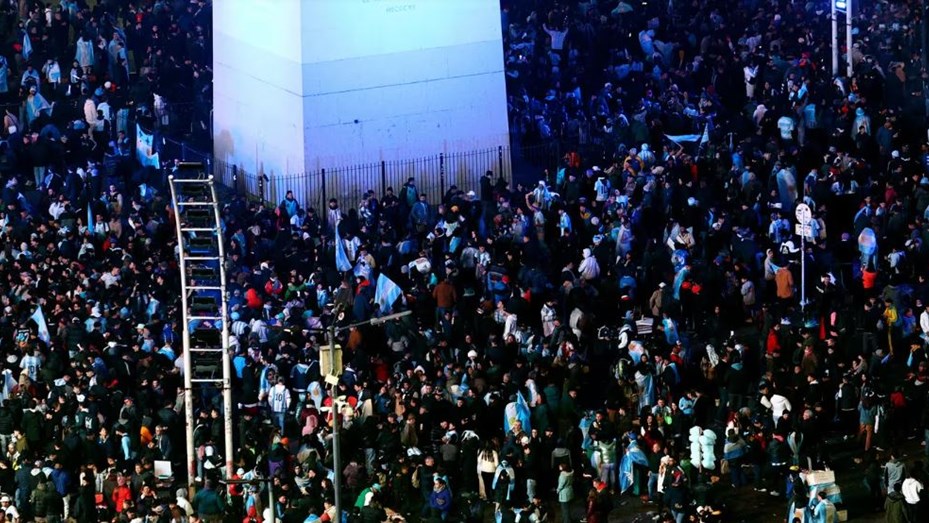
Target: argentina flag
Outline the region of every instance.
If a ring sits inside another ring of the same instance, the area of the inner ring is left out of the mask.
[[[530,410],[526,401],[521,392],[517,392],[516,401],[509,403],[505,408],[504,429],[505,433],[509,433],[513,425],[518,421],[521,422],[522,430],[527,433],[531,430],[530,425]]]
[[[31,39],[28,33],[24,33],[22,45],[22,55],[25,60],[28,60],[31,55],[33,51],[32,42],[31,44]]]
[[[375,294],[375,301],[380,307],[380,311],[385,314],[390,312],[394,303],[402,296],[402,292],[399,286],[384,274],[380,274],[377,280]]]
[[[335,225],[335,262],[337,270],[341,272],[345,272],[352,269],[352,265],[346,253],[345,246],[340,236],[338,224]]]
[[[38,328],[38,337],[47,344],[50,343],[50,335],[42,307],[39,305],[30,318],[30,319],[35,322]]]
[[[644,452],[640,449],[636,440],[631,440],[620,463],[619,475],[620,485],[620,494],[626,491],[634,484],[634,464],[646,467],[648,466],[648,461]]]

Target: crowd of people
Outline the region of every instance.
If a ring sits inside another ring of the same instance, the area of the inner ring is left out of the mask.
[[[852,445],[868,495],[862,510],[883,510],[892,523],[924,518],[927,448],[913,455],[917,442],[929,443],[929,284],[929,184],[923,61],[913,3],[865,5],[855,20],[854,77],[832,77],[827,10],[820,4],[742,1],[643,3],[525,1],[504,3],[502,13],[512,129],[527,143],[555,139],[572,152],[524,185],[487,172],[470,187],[454,187],[434,197],[414,179],[358,202],[329,201],[321,210],[291,192],[273,209],[232,194],[222,204],[231,356],[234,364],[234,456],[225,456],[222,396],[203,389],[196,392],[196,493],[186,491],[182,319],[175,221],[179,218],[157,173],[136,164],[130,151],[131,115],[164,125],[163,98],[209,100],[210,1],[62,1],[50,6],[29,0],[0,5],[0,25],[8,36],[0,65],[0,95],[6,103],[0,258],[2,377],[0,383],[0,511],[18,521],[340,521],[333,484],[337,475],[343,488],[338,504],[351,520],[466,521],[608,521],[611,513],[650,510],[663,522],[739,520],[721,490],[752,500],[779,500],[786,521],[836,522],[841,498],[836,485],[809,489],[810,475],[846,465],[829,459],[837,447]],[[330,325],[339,325],[343,367],[332,386],[319,362]],[[339,424],[342,470],[334,470],[333,424]],[[796,231],[795,210],[802,203],[811,209],[809,225]],[[351,325],[403,311],[410,315],[378,325]],[[165,460],[173,464],[174,481],[154,469]],[[227,458],[234,462],[232,479],[223,474]]]

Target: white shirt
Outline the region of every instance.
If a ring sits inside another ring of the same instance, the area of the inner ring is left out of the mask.
[[[550,29],[546,26],[543,26],[543,28],[547,34],[551,37],[551,46],[552,50],[559,51],[563,49],[566,38],[568,34],[568,30],[561,31]]]
[[[929,311],[923,311],[920,316],[920,329],[922,330],[923,334],[929,336]]]
[[[12,516],[11,520],[15,523],[20,521],[20,515],[16,507],[11,504],[4,509],[4,514]]]
[[[792,406],[787,398],[778,394],[773,394],[770,398],[766,397],[762,397],[761,402],[764,406],[771,409],[774,420],[777,421],[785,411],[792,411]]]
[[[793,119],[787,116],[783,116],[778,120],[777,125],[780,131],[781,138],[786,140],[792,138],[792,133],[795,129],[795,125]]]
[[[66,208],[65,204],[60,202],[56,200],[56,201],[51,204],[49,208],[49,213],[52,218],[57,221],[64,212]]]
[[[31,380],[36,381],[37,379],[37,371],[41,364],[41,360],[37,356],[33,355],[27,355],[22,358],[20,365],[21,369],[26,370]]]
[[[272,411],[276,413],[286,412],[291,403],[291,397],[290,392],[284,384],[278,383],[271,388],[268,397],[268,402]]]
[[[902,485],[902,492],[907,503],[913,505],[919,503],[920,499],[920,493],[924,486],[918,480],[911,478],[907,478]]]

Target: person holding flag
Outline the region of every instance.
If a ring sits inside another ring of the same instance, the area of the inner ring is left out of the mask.
[[[46,345],[50,344],[51,339],[43,310],[42,309],[41,305],[39,305],[30,317],[31,321],[35,322],[38,328],[38,336]]]
[[[376,282],[375,301],[379,306],[379,310],[381,314],[389,314],[393,306],[397,300],[402,298],[402,291],[396,283],[384,274],[379,274]]]
[[[352,270],[352,264],[347,255],[345,246],[341,238],[338,223],[334,224],[335,244],[335,261],[336,269],[341,273],[342,273]]]

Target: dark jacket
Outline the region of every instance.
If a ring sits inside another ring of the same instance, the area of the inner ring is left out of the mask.
[[[892,492],[888,496],[885,502],[885,521],[888,523],[907,523],[910,521],[908,517],[905,503],[905,499],[902,493]]]
[[[387,515],[384,509],[378,506],[377,507],[369,505],[362,508],[360,512],[360,521],[363,523],[381,523],[387,519]]]

